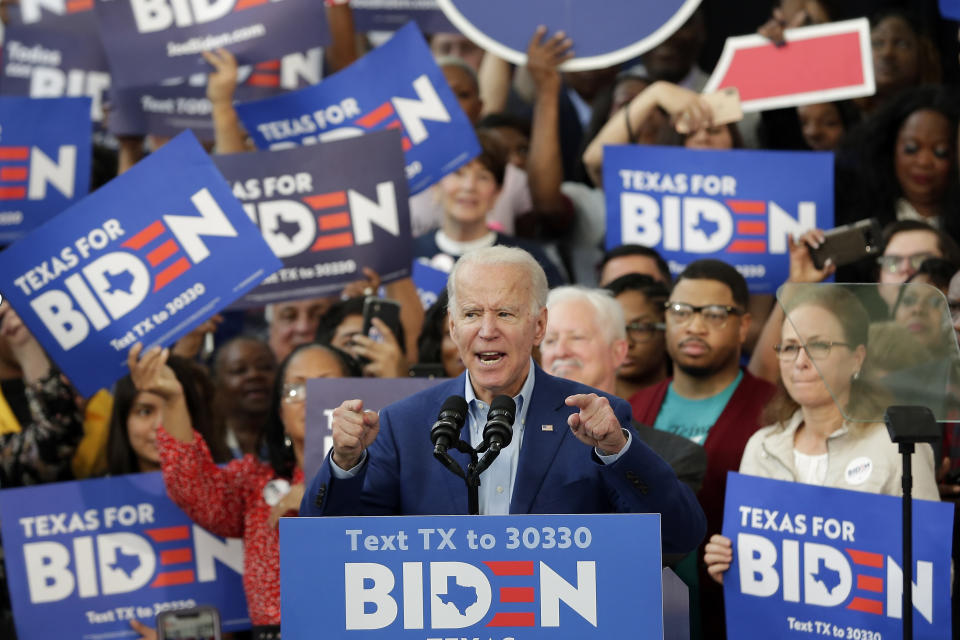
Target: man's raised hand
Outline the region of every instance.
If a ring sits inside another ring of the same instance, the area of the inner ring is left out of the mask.
[[[590,394],[578,394],[567,397],[565,401],[565,405],[577,407],[580,411],[571,415],[568,419],[568,423],[575,436],[582,442],[597,449],[601,454],[608,455],[619,453],[625,445],[627,441],[620,424],[608,400],[604,397],[592,393]]]

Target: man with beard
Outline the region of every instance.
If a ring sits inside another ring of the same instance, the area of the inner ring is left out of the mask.
[[[674,363],[674,378],[640,390],[630,398],[635,420],[685,437],[705,447],[707,454],[707,471],[698,498],[707,518],[708,536],[721,531],[727,471],[737,471],[747,439],[759,428],[762,409],[775,391],[774,385],[755,377],[740,367],[741,348],[748,334],[751,318],[747,311],[749,295],[745,280],[733,267],[719,260],[707,259],[690,263],[678,278],[665,307],[667,350]],[[702,570],[700,584],[704,628],[714,629],[723,614],[721,592]]]

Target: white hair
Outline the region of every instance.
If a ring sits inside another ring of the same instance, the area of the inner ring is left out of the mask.
[[[449,300],[448,309],[453,310],[457,308],[456,297],[456,280],[458,272],[465,266],[514,266],[524,269],[527,273],[531,289],[531,310],[533,314],[539,313],[546,305],[549,288],[544,270],[531,254],[520,248],[496,245],[467,252],[455,263],[447,282],[447,289]]]
[[[479,80],[477,72],[464,60],[458,56],[446,55],[435,59],[436,65],[442,69],[447,67],[458,68],[467,73],[474,86],[475,90],[479,93]]]
[[[605,333],[609,343],[621,339],[626,339],[625,315],[621,306],[615,299],[610,291],[603,289],[594,289],[581,286],[561,286],[550,291],[547,299],[548,321],[554,307],[562,303],[568,302],[581,301],[589,303],[594,310],[594,317],[598,325]]]

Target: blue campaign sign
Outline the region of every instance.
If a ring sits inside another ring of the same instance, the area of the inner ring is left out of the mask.
[[[564,65],[564,70],[575,71],[608,67],[633,58],[655,47],[679,29],[700,4],[700,0],[580,0],[526,0],[520,4],[514,0],[438,0],[438,4],[458,30],[482,47],[516,64],[525,64],[527,46],[536,28],[545,24],[551,33],[562,30],[572,39],[577,57]]]
[[[4,96],[0,101],[0,244],[12,242],[77,202],[86,195],[89,189],[92,153],[89,114],[91,101],[87,98],[60,98],[36,99]]]
[[[440,9],[436,0],[350,0],[356,30],[361,32],[398,29],[410,21],[415,21],[424,33],[456,32],[456,30]]]
[[[72,97],[90,97],[90,119],[99,126],[103,119],[103,105],[111,80],[96,21],[90,1],[88,10],[77,10],[83,3],[70,2],[71,12],[55,2],[43,3],[43,9],[59,9],[59,14],[40,10],[39,2],[32,1],[9,7],[10,19],[5,26],[3,68],[0,78],[0,94],[35,98]]]
[[[327,640],[366,639],[519,638],[526,640],[582,640],[627,637],[639,640],[663,637],[659,514],[573,515],[322,518],[283,518],[280,524],[281,597],[283,604],[282,633],[284,640],[315,638],[320,620]],[[321,577],[324,585],[322,598],[317,595]]]
[[[241,64],[263,62],[291,52],[301,51],[327,43],[329,36],[323,5],[312,0],[96,0],[96,11],[115,86],[122,87],[152,85],[162,80],[210,70],[201,53],[222,47],[230,50]]]
[[[67,211],[38,228],[0,254],[0,290],[44,348],[83,395],[89,396],[128,373],[125,354],[139,341],[146,347],[170,344],[253,287],[281,266],[199,143],[191,134],[185,132]]]
[[[152,628],[158,612],[203,605],[218,607],[225,631],[250,628],[242,583],[243,561],[242,540],[220,538],[195,525],[167,496],[160,472],[0,490],[0,512],[7,578],[19,638],[78,638],[83,639],[134,636],[129,621],[136,618]]]
[[[942,16],[947,19],[958,21],[960,21],[960,0],[939,0],[939,9]]]
[[[322,84],[279,97],[236,105],[238,114],[259,149],[274,149],[318,143],[385,129],[398,129],[403,133],[402,143],[406,156],[406,174],[411,195],[421,191],[481,153],[473,130],[415,25],[409,23],[384,44],[345,69],[325,79]]]
[[[719,258],[736,267],[745,277],[752,293],[772,293],[788,278],[790,238],[813,228],[828,229],[833,227],[833,154],[820,152],[726,151],[698,150],[658,146],[628,145],[605,147],[603,167],[607,215],[606,246],[609,250],[622,244],[638,244],[656,248],[668,262],[672,273],[677,274],[689,263],[700,258]]]
[[[761,637],[806,638],[812,635],[849,638],[902,638],[902,582],[901,499],[888,496],[752,477],[731,472],[728,476],[722,533],[734,542],[734,561],[723,578],[728,638],[735,640]],[[951,626],[950,599],[953,504],[917,500],[913,501],[914,607],[914,633],[916,638],[949,638]]]
[[[249,216],[258,226],[266,242],[283,262],[283,267],[242,299],[239,304],[258,306],[280,301],[327,296],[337,293],[348,283],[363,277],[362,267],[373,268],[386,283],[410,276],[412,252],[407,184],[403,174],[403,157],[399,132],[390,131],[309,147],[216,156],[214,160]]]
[[[437,300],[439,295],[446,287],[449,274],[440,270],[434,268],[418,260],[413,263],[412,274],[412,278],[424,309],[429,309]]]
[[[212,141],[214,137],[211,102],[206,98],[208,74],[200,73],[184,78],[173,79],[156,86],[116,89],[111,92],[111,109],[108,123],[110,132],[121,136],[150,134],[171,137],[189,128],[199,139]],[[318,83],[322,79],[323,48],[315,47],[307,51],[288,54],[279,59],[238,67],[238,83],[235,93],[236,99],[247,100],[264,98]]]

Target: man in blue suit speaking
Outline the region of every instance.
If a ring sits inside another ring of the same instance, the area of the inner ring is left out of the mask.
[[[300,516],[347,515],[425,515],[469,513],[465,483],[434,459],[429,429],[448,396],[462,395],[469,405],[462,438],[476,448],[481,442],[491,402],[498,394],[512,397],[516,404],[512,439],[481,478],[479,505],[480,514],[660,512],[663,552],[684,553],[697,547],[705,532],[705,517],[692,491],[678,480],[669,466],[632,433],[630,405],[625,401],[581,384],[548,375],[535,365],[530,354],[545,334],[547,283],[543,270],[529,254],[519,249],[496,246],[473,251],[460,258],[449,278],[449,330],[467,370],[463,375],[375,412],[363,410],[362,399],[344,401],[332,414],[333,446],[301,503]],[[466,470],[469,457],[450,448],[449,454]]]

